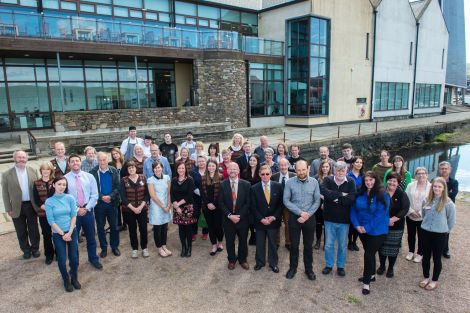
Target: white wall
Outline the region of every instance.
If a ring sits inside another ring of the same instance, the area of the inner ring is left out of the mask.
[[[446,73],[447,49],[449,35],[437,0],[432,0],[420,20],[417,69],[416,79],[416,83],[441,84],[440,108],[415,109],[413,113],[420,113],[439,112],[443,105],[443,101]],[[444,61],[442,65],[442,50],[445,49]]]
[[[377,10],[376,49],[375,61],[374,94],[376,96],[375,86],[375,82],[392,82],[409,83],[408,110],[376,111],[373,112],[373,117],[378,117],[407,115],[411,110],[411,104],[412,98],[415,50],[416,28],[416,21],[410,6],[408,0],[382,0]],[[410,42],[413,42],[412,63],[410,66]],[[371,38],[371,45],[374,43]]]
[[[274,116],[272,117],[259,117],[251,118],[251,127],[254,128],[273,127],[280,126],[284,126],[285,124],[285,117],[283,116]]]

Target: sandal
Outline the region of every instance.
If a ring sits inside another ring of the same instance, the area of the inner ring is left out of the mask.
[[[164,258],[168,257],[168,255],[163,248],[160,248],[158,252],[159,256]]]
[[[419,287],[423,288],[427,288],[425,287],[430,283],[429,279],[426,279],[424,280],[419,283]]]
[[[433,281],[430,282],[430,283],[426,285],[425,290],[430,291],[434,290],[438,287],[438,283]]]

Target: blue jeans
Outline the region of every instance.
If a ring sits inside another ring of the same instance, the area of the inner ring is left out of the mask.
[[[98,205],[94,209],[95,216],[98,235],[100,246],[102,250],[107,250],[107,245],[106,233],[105,229],[106,219],[107,219],[110,229],[110,243],[111,249],[116,249],[119,245],[119,231],[117,227],[117,208],[112,205],[108,205],[99,201]]]
[[[93,264],[99,262],[99,259],[96,253],[95,225],[95,220],[94,216],[93,211],[89,211],[83,216],[77,216],[77,220],[76,224],[77,228],[77,232],[80,233],[81,228],[83,228],[86,237],[87,245],[88,258],[89,262]]]
[[[334,264],[335,245],[335,241],[339,242],[338,243],[338,247],[336,263],[337,268],[342,268],[344,269],[346,261],[348,233],[349,229],[349,224],[335,223],[326,221],[324,222],[325,230],[325,235],[326,239],[325,248],[325,255],[326,267],[332,268]]]
[[[53,241],[57,258],[59,270],[64,281],[68,280],[69,276],[67,272],[67,268],[66,264],[67,260],[67,245],[68,247],[68,255],[70,270],[70,274],[72,277],[76,277],[79,263],[78,254],[78,233],[76,228],[71,235],[71,241],[67,242],[62,239],[62,236],[56,233],[53,233]]]

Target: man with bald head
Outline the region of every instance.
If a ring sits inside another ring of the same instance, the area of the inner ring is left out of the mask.
[[[226,247],[228,255],[228,270],[234,270],[237,260],[243,269],[248,270],[250,265],[247,263],[248,247],[247,243],[249,219],[250,193],[251,184],[245,180],[239,179],[239,174],[240,170],[237,163],[233,162],[228,164],[229,178],[225,180],[221,183],[219,195],[219,206],[223,213],[223,226],[226,238]],[[235,252],[235,240],[238,236],[238,256]]]
[[[309,175],[310,177],[314,177],[318,174],[320,165],[324,160],[328,160],[328,164],[329,163],[331,168],[333,169],[334,167],[335,161],[329,157],[329,148],[326,146],[321,146],[319,149],[319,158],[313,160],[310,167],[310,171]]]
[[[257,147],[254,152],[256,154],[259,156],[259,162],[260,164],[264,162],[265,162],[265,149],[270,148],[274,150],[273,148],[269,146],[268,137],[263,135],[264,136],[260,136],[260,146]]]
[[[61,177],[71,171],[70,166],[67,159],[65,155],[66,153],[65,147],[64,143],[60,142],[55,142],[54,147],[55,158],[50,161],[54,167],[54,177]]]
[[[172,170],[170,166],[170,164],[167,158],[161,155],[160,149],[158,145],[154,144],[150,144],[150,153],[151,153],[150,157],[145,160],[144,163],[144,175],[146,179],[150,178],[154,175],[152,167],[153,165],[157,160],[161,162],[163,166],[163,173],[171,178],[172,178]]]
[[[15,163],[14,167],[3,173],[2,178],[2,193],[5,210],[12,218],[21,250],[23,251],[23,258],[28,259],[32,256],[36,258],[40,256],[39,248],[40,238],[38,224],[38,219],[34,209],[35,205],[33,197],[33,184],[38,178],[37,173],[34,169],[27,165],[28,155],[25,151],[18,150],[13,153],[13,159]]]

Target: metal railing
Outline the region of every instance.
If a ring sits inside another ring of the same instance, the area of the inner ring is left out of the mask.
[[[63,17],[45,14],[28,13],[0,10],[0,36],[50,39],[86,42],[99,42],[132,45],[187,49],[212,49],[238,51],[242,51],[249,54],[276,56],[284,56],[284,42],[253,37],[244,36],[237,32],[218,30],[191,30],[169,27],[139,24],[109,20],[87,18],[76,16]]]
[[[31,151],[31,152],[33,155],[37,155],[37,140],[30,130],[27,130],[29,144]]]

